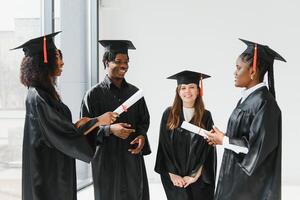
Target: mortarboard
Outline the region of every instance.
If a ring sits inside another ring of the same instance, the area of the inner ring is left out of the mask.
[[[239,39],[247,45],[247,49],[242,53],[246,53],[249,54],[253,56],[253,67],[254,71],[256,71],[257,63],[257,59],[262,59],[266,61],[272,65],[273,67],[273,64],[274,60],[278,60],[286,62],[286,60],[280,55],[272,49],[266,45],[264,45],[256,43],[242,39]]]
[[[186,84],[194,83],[198,85],[200,84],[200,96],[203,96],[203,83],[202,81],[203,79],[211,77],[211,76],[202,73],[186,70],[185,70],[166,78],[169,79],[173,79],[177,80],[177,85]]]
[[[36,38],[32,39],[17,47],[10,50],[13,50],[22,48],[24,52],[25,56],[32,56],[41,53],[43,53],[44,59],[44,63],[47,63],[48,61],[47,55],[47,51],[57,49],[54,43],[53,37],[62,31],[58,31],[60,32],[57,32],[43,36]]]
[[[275,92],[273,68],[274,60],[279,60],[285,62],[287,61],[282,57],[282,56],[266,45],[264,45],[249,41],[243,39],[239,39],[247,45],[247,47],[245,51],[242,53],[246,53],[249,54],[253,56],[253,69],[256,73],[257,64],[257,60],[259,60],[261,59],[265,61],[270,64],[268,67],[268,80],[269,90],[274,97],[275,98],[276,97]]]
[[[99,40],[99,42],[102,46],[106,48],[107,51],[111,51],[120,52],[128,53],[128,49],[136,50],[134,49],[136,49],[132,42],[129,40]]]

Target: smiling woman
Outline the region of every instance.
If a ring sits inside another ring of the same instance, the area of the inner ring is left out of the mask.
[[[203,137],[183,129],[180,126],[184,120],[207,130],[212,129],[213,121],[210,112],[205,110],[202,97],[203,93],[198,91],[203,90],[203,85],[198,86],[202,79],[210,77],[206,74],[185,70],[167,78],[170,79],[176,79],[178,84],[173,105],[164,111],[161,121],[159,136],[159,142],[155,167],[155,171],[160,174],[161,179],[167,198],[171,200],[187,200],[204,199],[209,200],[213,199],[215,175],[215,149],[209,146]]]
[[[100,117],[79,119],[74,125],[72,122],[71,110],[62,102],[60,96],[56,90],[56,77],[61,75],[61,70],[63,63],[61,53],[56,47],[53,40],[54,36],[60,32],[58,32],[32,39],[15,49],[23,49],[25,55],[22,61],[20,72],[21,83],[29,89],[26,98],[26,116],[24,130],[22,164],[22,200],[50,200],[54,199],[75,200],[77,194],[75,159],[81,160],[85,162],[90,162],[94,153],[85,136],[91,131],[101,125],[108,125],[116,120],[116,116],[109,112],[105,113]]]

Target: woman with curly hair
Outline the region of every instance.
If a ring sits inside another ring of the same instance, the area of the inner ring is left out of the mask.
[[[26,114],[24,130],[23,145],[22,182],[22,200],[76,200],[76,177],[75,158],[86,162],[90,162],[94,153],[84,135],[88,133],[98,126],[111,124],[117,117],[116,113],[108,112],[96,118],[84,118],[73,124],[70,110],[62,101],[56,89],[56,78],[61,75],[63,64],[62,55],[61,51],[57,49],[53,41],[53,37],[59,32],[33,39],[14,49],[23,48],[25,55],[21,63],[20,78],[22,84],[29,88],[26,100]]]

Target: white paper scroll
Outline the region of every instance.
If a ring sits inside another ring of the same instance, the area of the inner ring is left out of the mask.
[[[206,139],[207,137],[207,133],[210,132],[206,130],[192,124],[185,121],[184,120],[180,128],[183,128],[191,132],[193,132],[200,135]],[[222,146],[224,148],[231,150],[238,154],[240,153],[247,154],[248,152],[248,148],[244,147],[242,147],[235,145],[231,144],[228,144],[224,145],[219,145]]]
[[[140,99],[143,97],[143,94],[142,90],[139,90],[134,94],[121,105],[116,109],[112,112],[118,113],[119,115],[123,113],[124,112],[126,112],[129,107],[130,107]]]
[[[183,121],[183,124],[182,122],[181,128],[185,129],[191,132],[196,133],[200,135],[205,138],[207,138],[207,135],[208,131],[197,126],[187,122],[188,121]]]

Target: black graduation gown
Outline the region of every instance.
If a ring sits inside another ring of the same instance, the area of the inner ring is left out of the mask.
[[[162,117],[161,121],[159,142],[155,167],[155,171],[161,175],[161,178],[168,200],[191,200],[198,199],[209,200],[213,198],[215,179],[215,171],[216,155],[215,148],[209,145],[205,139],[201,136],[188,131],[179,127],[172,131],[166,128],[167,121],[171,108],[167,108]],[[197,172],[202,165],[202,174],[197,181],[186,188],[182,188],[174,186],[168,173],[171,173],[182,176],[192,176],[193,173]],[[212,129],[213,121],[210,112],[205,110],[202,121],[202,123],[208,131]],[[180,124],[184,121],[183,114],[181,111]]]
[[[26,102],[26,113],[24,130],[23,143],[22,182],[22,200],[77,200],[75,158],[89,163],[92,158],[93,154],[92,148],[83,134],[83,130],[76,129],[72,122],[71,113],[67,106],[62,103],[55,100],[41,89],[30,87],[28,91]]]
[[[273,97],[266,87],[262,87],[250,94],[243,103],[237,105],[232,114],[229,120],[226,134],[229,138],[230,144],[248,147],[249,151],[248,154],[237,154],[229,150],[225,149],[222,162],[215,198],[217,200],[281,200],[281,111]]]
[[[95,138],[93,134],[89,134],[90,141],[94,145],[99,145],[95,156],[92,162],[92,166],[95,200],[149,200],[149,192],[148,183],[143,156],[151,153],[150,148],[146,132],[147,133],[150,119],[148,111],[144,98],[142,98],[132,106],[128,110],[120,115],[115,123],[121,123],[119,122],[129,123],[137,131],[133,133],[125,140],[117,137],[112,134],[109,134],[109,126],[101,126],[99,132],[102,132],[102,137]],[[91,117],[101,115],[106,112],[113,111],[138,90],[139,89],[124,80],[123,81],[120,89],[116,87],[106,75],[104,80],[89,91],[87,93],[82,103],[81,114],[83,116]],[[141,154],[135,155],[132,154],[127,150],[131,147],[130,142],[139,135],[143,135],[145,138],[145,145]]]

